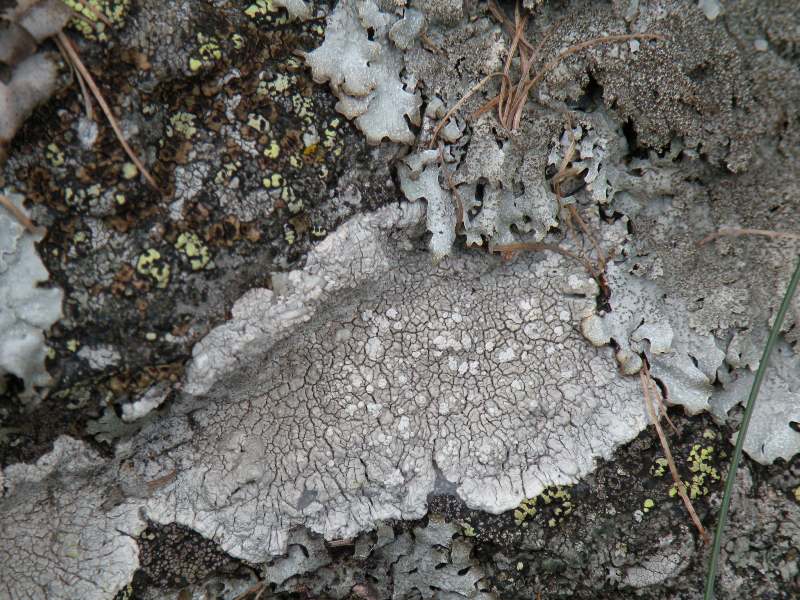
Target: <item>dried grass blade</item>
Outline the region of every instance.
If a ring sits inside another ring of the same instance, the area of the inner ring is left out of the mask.
[[[472,95],[478,91],[490,80],[495,77],[505,77],[505,74],[501,72],[495,72],[486,76],[469,90],[444,116],[433,130],[431,140],[429,144],[430,149],[434,147],[439,134],[441,130],[452,116],[465,104]]]
[[[30,234],[36,235],[44,232],[45,230],[36,226],[25,213],[16,206],[9,198],[4,195],[0,194],[0,204],[8,210]]]
[[[131,160],[137,167],[148,183],[155,189],[161,191],[158,185],[143,163],[127,142],[119,125],[112,111],[108,105],[88,70],[81,60],[72,42],[63,32],[59,32],[57,35],[71,61],[84,79],[108,120],[121,145]]]
[[[744,442],[761,385],[763,381],[770,356],[775,345],[784,320],[800,280],[800,255],[786,290],[763,351],[759,365],[749,394],[726,481],[708,569],[703,600],[714,600],[714,590],[723,533],[730,505],[735,477],[742,454]]]
[[[660,424],[660,420],[657,415],[650,396],[650,385],[651,379],[646,364],[640,372],[640,377],[644,394],[646,409],[650,418],[654,425],[667,461],[677,490],[695,526],[706,544],[710,543],[710,539],[697,514],[690,500],[679,474],[670,450],[668,442]]]

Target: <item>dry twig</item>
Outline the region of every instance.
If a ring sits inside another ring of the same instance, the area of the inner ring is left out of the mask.
[[[706,236],[697,243],[698,246],[702,246],[724,236],[734,236],[736,237],[748,235],[752,235],[763,236],[778,239],[776,238],[800,240],[800,234],[761,229],[745,228],[729,228],[725,227],[718,230]]]
[[[56,38],[65,52],[69,62],[74,66],[86,83],[100,106],[120,143],[131,160],[137,167],[147,182],[156,190],[160,190],[158,185],[143,163],[127,142],[113,112],[108,105],[88,70],[81,60],[74,45],[66,34],[59,32]]]
[[[596,46],[635,40],[661,40],[666,39],[661,34],[651,33],[618,34],[593,38],[570,46],[562,51],[534,74],[533,69],[546,42],[560,21],[555,22],[545,33],[537,46],[533,47],[524,36],[528,15],[521,16],[518,3],[515,7],[515,20],[513,24],[495,1],[491,0],[488,5],[490,12],[503,26],[505,30],[513,39],[506,60],[503,73],[493,73],[487,76],[469,90],[447,113],[433,131],[430,147],[434,147],[438,135],[441,129],[458,109],[476,92],[482,88],[491,78],[501,75],[503,79],[498,95],[484,104],[473,113],[473,117],[478,116],[497,106],[499,123],[508,130],[515,131],[519,128],[523,111],[531,90],[539,84],[545,76],[569,56]],[[520,60],[518,81],[513,85],[511,81],[511,68],[514,58],[518,53]]]
[[[695,510],[687,493],[685,485],[681,479],[670,450],[667,439],[661,427],[659,418],[653,405],[650,394],[650,390],[651,378],[646,363],[640,372],[640,377],[644,394],[646,409],[651,420],[655,427],[678,493],[682,499],[692,521],[706,544],[710,543],[711,539],[702,524]]]
[[[16,206],[9,198],[4,195],[0,194],[0,204],[10,212],[28,232],[34,235],[43,234],[45,230],[36,226],[25,213]]]

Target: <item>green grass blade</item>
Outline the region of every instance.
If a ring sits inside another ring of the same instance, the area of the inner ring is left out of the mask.
[[[733,486],[737,469],[740,461],[744,442],[760,387],[764,377],[770,355],[775,345],[781,327],[793,296],[800,280],[800,256],[791,279],[783,298],[763,352],[749,395],[726,482],[712,549],[705,586],[704,600],[714,600],[714,589],[718,566],[723,532],[730,504]]]

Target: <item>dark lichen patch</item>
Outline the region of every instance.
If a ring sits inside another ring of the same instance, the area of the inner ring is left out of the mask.
[[[161,588],[177,589],[196,584],[216,574],[234,576],[238,573],[246,577],[246,566],[229,556],[214,542],[204,538],[192,530],[176,524],[162,525],[152,524],[136,538],[139,548],[140,570],[144,581]]]
[[[314,85],[294,52],[317,46],[323,33],[322,21],[290,22],[281,8],[250,16],[248,2],[207,3],[195,1],[175,4],[134,3],[105,40],[81,42],[81,51],[127,136],[161,185],[163,194],[147,188],[105,122],[97,119],[96,129],[85,117],[77,85],[66,87],[30,119],[15,139],[10,159],[0,174],[1,185],[15,187],[30,201],[34,218],[49,229],[38,249],[54,283],[65,290],[64,317],[48,336],[52,357],[48,366],[58,381],[41,407],[49,417],[34,433],[11,386],[2,401],[7,408],[0,454],[3,464],[35,459],[49,448],[49,442],[63,432],[81,438],[87,419],[98,417],[105,409],[137,398],[155,381],[178,382],[193,343],[224,317],[235,299],[251,287],[269,285],[269,272],[299,266],[309,246],[358,210],[374,208],[395,197],[388,168],[374,169],[363,138],[334,108],[335,100],[325,86]],[[104,348],[117,357],[106,365],[94,358]],[[172,71],[169,60],[179,54],[187,63]],[[195,55],[203,60],[198,69],[191,69],[189,59]],[[173,22],[177,13],[187,15],[188,21]],[[156,369],[158,376],[139,376]]]

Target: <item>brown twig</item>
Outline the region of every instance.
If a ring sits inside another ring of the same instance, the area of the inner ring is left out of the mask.
[[[699,241],[696,245],[702,246],[724,236],[737,236],[752,235],[763,236],[778,239],[778,238],[800,240],[800,234],[788,232],[782,232],[770,230],[747,228],[726,228],[719,228],[719,230],[708,235]]]
[[[478,91],[489,81],[496,76],[505,77],[504,73],[498,72],[494,72],[485,77],[468,91],[444,116],[433,130],[431,140],[429,145],[430,149],[434,147],[438,136],[441,130],[449,120],[467,101],[472,95]]]
[[[589,273],[593,273],[592,265],[584,258],[566,249],[560,247],[556,245],[542,242],[516,242],[514,243],[499,245],[493,245],[489,247],[490,252],[511,253],[521,251],[531,251],[535,252],[544,251],[548,251],[560,254],[564,256],[580,262],[586,268]]]
[[[80,2],[81,6],[89,10],[95,17],[97,19],[109,27],[113,27],[112,21],[97,7],[92,4],[90,0],[85,0]]]
[[[83,78],[72,62],[66,48],[59,38],[55,38],[56,44],[75,77],[79,85],[83,99],[86,116],[89,120],[94,120],[94,113],[90,93]]]
[[[681,479],[670,450],[667,439],[661,427],[659,418],[657,415],[650,396],[650,385],[651,379],[646,363],[640,372],[640,377],[644,394],[646,409],[649,416],[655,427],[678,493],[682,499],[692,521],[706,544],[710,543],[710,538],[702,524],[696,512],[686,491],[685,485]]]
[[[527,101],[530,91],[543,80],[544,76],[551,71],[567,58],[572,55],[595,46],[612,43],[618,43],[632,40],[665,39],[663,35],[642,33],[643,34],[622,34],[593,38],[571,46],[562,51],[553,59],[544,65],[541,69],[523,88],[515,100],[514,119],[512,125],[512,130],[518,129],[524,105]]]
[[[63,32],[58,32],[57,37],[65,49],[70,61],[80,73],[97,101],[101,108],[124,150],[131,160],[137,167],[147,182],[155,189],[161,191],[158,185],[143,163],[127,142],[124,137],[123,133],[112,111],[106,102],[103,96],[88,70],[81,60],[73,43]]]
[[[42,234],[47,231],[42,228],[37,227],[26,214],[13,203],[7,196],[0,194],[0,204],[8,210],[28,232],[34,235]]]

